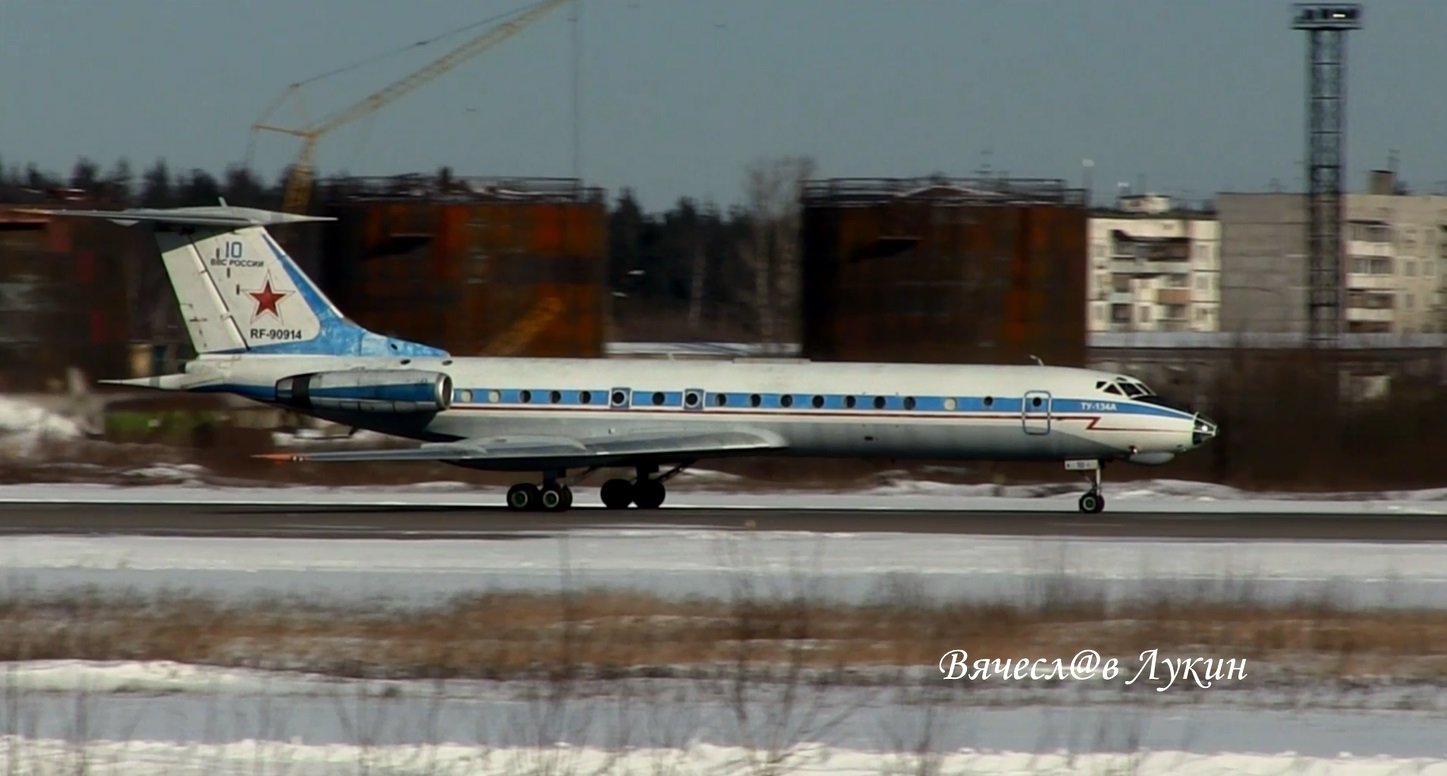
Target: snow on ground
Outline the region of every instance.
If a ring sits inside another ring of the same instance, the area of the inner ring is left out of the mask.
[[[739,747],[692,745],[682,748],[613,750],[596,748],[536,749],[525,747],[486,749],[456,745],[375,747],[241,741],[222,745],[144,741],[98,742],[81,748],[55,739],[39,741],[0,737],[0,753],[14,751],[15,759],[42,772],[71,772],[72,763],[88,763],[82,773],[136,776],[221,776],[284,773],[328,774],[385,773],[434,774],[642,774],[675,773],[725,776],[761,773],[846,776],[873,776],[922,772],[1014,774],[1169,774],[1183,776],[1277,776],[1286,772],[1303,776],[1444,776],[1447,763],[1431,759],[1359,756],[1311,757],[1291,754],[1271,755],[1197,754],[1175,751],[1080,755],[1057,753],[1042,754],[969,750],[921,758],[913,755],[859,751],[823,746],[802,747],[780,767],[763,769],[764,757]],[[928,762],[933,771],[921,771],[920,762]]]
[[[1035,602],[1053,596],[1100,596],[1113,601],[1169,596],[1256,601],[1307,599],[1354,606],[1447,608],[1447,572],[1440,545],[1415,543],[1322,542],[1201,542],[880,533],[840,534],[652,527],[579,529],[561,533],[507,533],[492,539],[341,539],[16,535],[0,537],[0,588],[49,591],[91,584],[107,590],[187,590],[224,596],[267,594],[321,596],[343,601],[428,602],[453,594],[483,590],[559,590],[562,584],[629,588],[675,596],[708,595],[727,598],[741,581],[751,581],[765,591],[799,592],[851,602],[900,588],[957,600]],[[294,517],[299,527],[308,520],[304,511]]]
[[[1136,764],[1138,773],[1447,773],[1443,710],[1416,712],[1352,709],[1231,707],[1212,703],[1212,696],[1085,706],[976,704],[967,691],[936,697],[930,705],[878,688],[795,687],[793,704],[781,703],[782,688],[754,684],[733,695],[727,690],[676,681],[538,686],[520,682],[373,682],[159,664],[54,662],[4,665],[0,677],[6,694],[0,721],[25,735],[0,737],[0,759],[51,764],[84,750],[93,763],[124,762],[126,773],[200,773],[201,763],[250,771],[258,762],[322,773],[408,764],[412,773],[520,773],[548,762],[559,773],[590,772],[614,755],[637,773],[665,764],[698,773],[740,773],[743,758],[785,753],[783,773],[881,773],[907,764],[906,752],[921,752],[949,772],[1073,773]]]

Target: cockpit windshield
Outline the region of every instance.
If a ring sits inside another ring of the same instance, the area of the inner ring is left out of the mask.
[[[1104,393],[1131,398],[1137,398],[1154,396],[1154,392],[1149,389],[1143,382],[1125,377],[1118,377],[1110,381],[1097,381],[1096,388]]]

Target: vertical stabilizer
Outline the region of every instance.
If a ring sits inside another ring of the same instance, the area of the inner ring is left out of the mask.
[[[346,319],[266,231],[266,225],[331,220],[222,205],[218,207],[108,211],[47,211],[53,215],[106,218],[126,226],[143,225],[153,232],[192,343],[199,354],[237,352],[367,356],[447,356],[446,351],[373,333]]]

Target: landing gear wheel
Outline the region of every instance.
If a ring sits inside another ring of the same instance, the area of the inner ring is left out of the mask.
[[[509,488],[506,499],[508,508],[513,511],[531,511],[537,509],[540,503],[540,492],[537,487],[529,483],[519,483]]]
[[[1079,506],[1080,512],[1092,514],[1100,513],[1104,507],[1104,496],[1097,492],[1088,492],[1080,497]]]
[[[657,479],[641,479],[633,485],[633,500],[639,509],[656,509],[664,502],[666,491],[663,482]]]
[[[571,503],[571,492],[566,486],[562,486],[555,483],[549,483],[544,485],[540,492],[539,506],[545,511],[552,512],[560,512],[566,510]]]
[[[624,479],[610,479],[603,484],[600,491],[600,497],[606,509],[616,510],[627,509],[634,499],[634,489],[632,483]]]

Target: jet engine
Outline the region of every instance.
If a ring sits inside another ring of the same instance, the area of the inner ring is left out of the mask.
[[[275,386],[277,402],[298,408],[381,413],[418,413],[443,411],[450,407],[452,395],[452,380],[447,374],[417,370],[353,370],[314,373],[290,376],[278,380]]]

